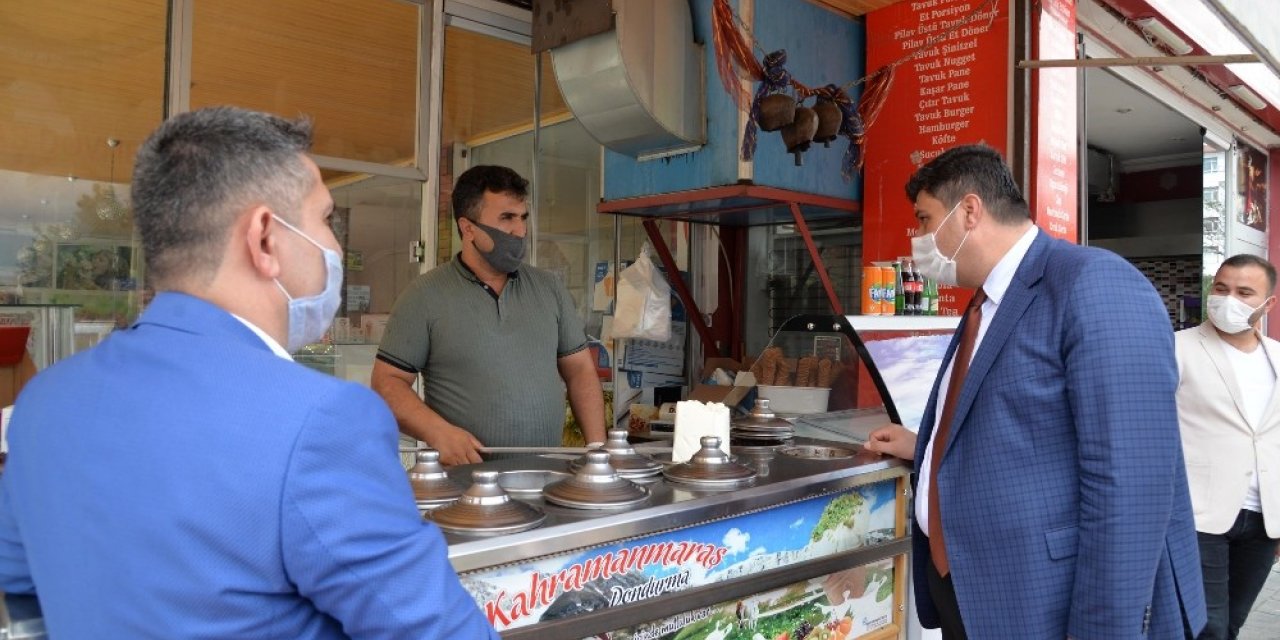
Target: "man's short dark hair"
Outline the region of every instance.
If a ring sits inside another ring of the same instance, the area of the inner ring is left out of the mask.
[[[1277,276],[1276,268],[1268,260],[1252,254],[1238,254],[1225,259],[1220,267],[1242,268],[1252,266],[1262,269],[1266,276],[1268,284],[1267,295],[1269,296],[1274,292]]]
[[[478,218],[480,208],[485,192],[510,195],[522,200],[528,196],[528,181],[508,167],[493,165],[477,165],[467,170],[456,179],[452,193],[452,206],[455,223],[464,217],[473,221]]]
[[[918,169],[905,186],[908,199],[914,203],[920,193],[924,192],[939,200],[949,209],[963,197],[971,193],[977,195],[1000,224],[1014,224],[1030,218],[1029,209],[1006,163],[999,153],[991,147],[979,144],[959,146],[948,150]]]
[[[148,278],[161,289],[174,277],[195,277],[207,283],[219,268],[230,228],[239,212],[261,202],[283,218],[296,220],[305,195],[314,187],[314,178],[302,158],[311,146],[311,124],[306,119],[291,121],[273,115],[234,107],[214,107],[179,114],[164,122],[139,148],[132,178],[132,205],[144,252]]]

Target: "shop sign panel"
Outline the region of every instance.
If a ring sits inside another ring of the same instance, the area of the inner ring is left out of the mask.
[[[1031,172],[1033,185],[1030,196],[1032,214],[1037,225],[1051,235],[1074,243],[1078,243],[1078,194],[1079,188],[1077,130],[1077,68],[1040,68],[1032,73],[1033,106]],[[1034,25],[1033,57],[1037,59],[1075,59],[1076,14],[1074,0],[1041,0],[1032,10]]]
[[[460,575],[462,583],[495,628],[501,631],[634,602],[675,591],[746,577],[760,572],[891,540],[895,537],[896,479],[889,479],[833,494],[799,501],[731,518],[602,546],[575,553],[544,557]],[[763,610],[765,617],[778,615],[792,607],[773,602]],[[817,607],[833,607],[829,598],[826,605],[805,603]]]
[[[917,168],[954,146],[984,142],[1007,156],[1011,134],[1011,62],[1010,2],[1006,0],[912,0],[899,2],[867,14],[867,73],[893,64],[894,72],[883,108],[866,131],[864,178],[864,261],[888,261],[911,255],[910,240],[917,228],[912,205],[906,198],[904,187]],[[952,287],[939,286],[939,315],[958,315],[971,295]]]
[[[717,605],[682,613],[662,620],[609,633],[610,640],[756,640],[760,639],[843,640],[861,637],[889,626],[893,620],[894,565],[892,560],[884,560]]]

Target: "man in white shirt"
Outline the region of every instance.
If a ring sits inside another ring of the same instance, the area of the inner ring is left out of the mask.
[[[1243,253],[1227,259],[1217,271],[1207,303],[1209,322],[1177,333],[1175,343],[1180,376],[1177,403],[1200,552],[1209,623],[1199,639],[1203,640],[1235,639],[1266,580],[1280,542],[1280,494],[1275,485],[1280,469],[1280,413],[1276,404],[1276,380],[1280,365],[1280,343],[1261,335],[1256,324],[1275,304],[1276,269],[1267,260]]]

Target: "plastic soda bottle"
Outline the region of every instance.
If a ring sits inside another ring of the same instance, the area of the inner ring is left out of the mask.
[[[894,315],[905,315],[906,292],[904,288],[903,266],[901,262],[894,262],[893,265],[895,273],[894,299]]]

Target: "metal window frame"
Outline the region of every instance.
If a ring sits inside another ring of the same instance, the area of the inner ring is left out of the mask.
[[[418,25],[414,157],[412,166],[388,164],[316,154],[308,154],[320,168],[423,182],[420,215],[420,234],[424,246],[434,246],[437,233],[435,224],[438,194],[439,140],[441,94],[443,15],[444,0],[384,0],[418,6]],[[191,110],[190,97],[192,74],[194,11],[196,0],[170,0],[165,87],[165,118]],[[422,267],[423,272],[435,266],[434,252],[426,252]]]
[[[442,5],[441,22],[446,25],[530,48],[532,41],[532,12],[492,0],[435,0]],[[531,167],[529,200],[530,204],[527,236],[530,264],[538,265],[538,201],[540,186],[538,163],[540,154],[541,127],[542,53],[533,56],[534,94],[532,109],[533,129],[533,146]],[[465,163],[455,162],[461,156],[455,152],[454,171],[463,170],[470,165],[472,154],[465,154]],[[441,92],[432,95],[432,104],[436,106],[442,122],[443,86]],[[438,76],[443,85],[444,52],[442,45],[436,58],[439,64]],[[442,26],[438,34],[441,41],[446,37]],[[438,145],[434,155],[438,158],[440,152]],[[430,175],[438,175],[438,167]],[[435,246],[434,241],[427,246]]]

